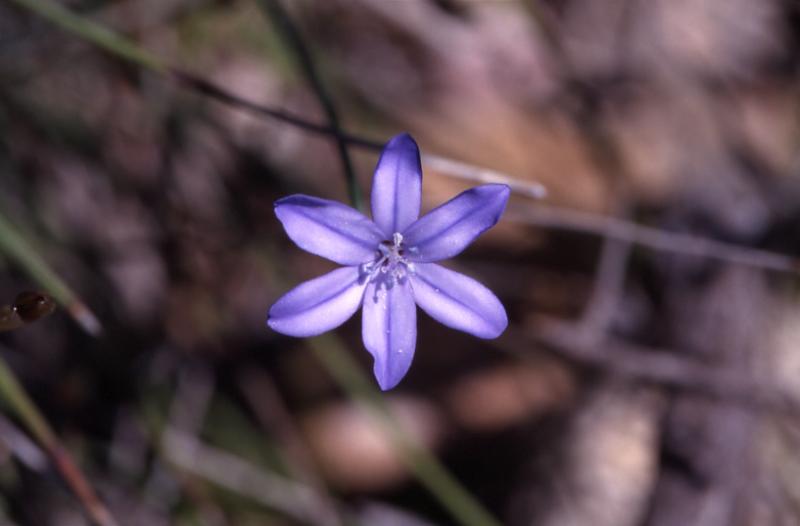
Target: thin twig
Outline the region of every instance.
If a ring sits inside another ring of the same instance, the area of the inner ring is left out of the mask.
[[[695,256],[769,270],[796,274],[800,272],[800,259],[779,253],[746,247],[691,235],[666,231],[603,215],[544,205],[522,208],[511,205],[504,217],[509,220],[547,228],[575,231],[624,241],[659,251],[669,252]]]
[[[599,341],[605,337],[612,323],[623,292],[628,260],[631,252],[631,246],[628,242],[606,237],[602,248],[591,295],[582,315],[579,326],[589,341]]]
[[[524,215],[511,213],[506,216],[527,223],[612,237],[658,250],[695,255],[784,272],[800,273],[800,260],[781,254],[738,246],[698,237],[671,233],[622,220],[562,208],[539,206],[532,210],[526,209]],[[374,150],[382,149],[381,143],[309,121],[289,112],[257,104],[234,95],[201,78],[166,65],[163,61],[124,38],[108,30],[98,31],[95,24],[61,7],[40,7],[52,4],[46,0],[10,0],[49,20],[60,27],[93,43],[108,52],[160,74],[168,73],[186,87],[220,102],[278,120],[313,133],[335,136],[351,145]],[[486,170],[456,162],[440,164],[437,169],[470,180],[485,181]],[[540,190],[520,190],[531,184],[497,172],[489,172],[515,182],[517,192],[540,195]],[[433,157],[434,164],[444,159]]]
[[[16,377],[4,360],[0,359],[0,398],[10,408],[49,455],[57,470],[75,495],[86,513],[94,523],[100,526],[118,526],[117,522],[99,498],[90,484],[78,467],[67,450],[62,444],[45,419],[18,381]]]
[[[296,479],[306,484],[316,492],[317,498],[314,503],[314,508],[308,511],[315,516],[315,523],[321,526],[340,526],[342,522],[339,512],[331,498],[307,448],[303,437],[272,379],[266,371],[248,369],[241,372],[238,377],[242,392],[249,403],[257,419],[266,432],[275,437],[285,454],[286,461],[290,474]]]
[[[306,44],[299,30],[295,25],[279,0],[257,0],[257,4],[272,18],[280,33],[294,51],[299,64],[312,90],[316,95],[331,127],[337,133],[333,135],[342,164],[351,203],[357,209],[362,209],[363,201],[348,150],[346,141],[341,137],[341,129],[339,117],[332,99],[319,75],[311,53]]]
[[[495,183],[507,185],[514,193],[535,199],[540,199],[545,197],[547,193],[545,187],[538,183],[515,178],[501,172],[487,168],[483,168],[434,154],[423,154],[421,159],[423,164],[434,170],[446,175],[461,179],[483,184]]]
[[[172,428],[166,428],[162,438],[163,452],[169,461],[186,472],[202,477],[217,485],[246,496],[268,507],[279,511],[297,520],[310,524],[316,524],[315,517],[311,512],[315,507],[316,495],[313,490],[290,479],[259,469],[241,458],[228,452],[211,447],[191,436]]]
[[[500,340],[492,342],[497,348],[520,356],[530,356],[530,346],[532,342],[583,368],[615,375],[636,382],[681,390],[735,403],[751,410],[765,410],[800,416],[800,403],[787,394],[731,367],[703,363],[684,356],[675,350],[652,348],[625,342],[616,338],[608,337],[599,342],[588,342],[579,336],[575,323],[542,318],[535,326],[527,328],[509,328]]]
[[[185,87],[223,103],[289,124],[309,132],[334,137],[339,142],[379,152],[384,143],[347,133],[337,127],[318,124],[284,110],[257,104],[232,94],[197,76],[170,65],[156,55],[140,47],[136,43],[109,29],[48,0],[9,0],[38,15],[70,33],[90,42],[104,51],[157,74],[170,76]],[[478,182],[503,182],[522,195],[539,198],[544,196],[546,192],[543,186],[534,182],[520,180],[498,171],[479,167],[444,157],[427,154],[423,160],[445,175]]]
[[[208,97],[218,102],[289,124],[310,133],[327,136],[333,136],[349,145],[372,151],[379,152],[383,149],[384,143],[310,121],[303,117],[288,111],[256,103],[233,94],[202,78],[178,68],[170,68],[169,72],[180,85],[190,90]],[[537,199],[543,198],[547,192],[541,184],[516,178],[499,171],[470,164],[434,154],[426,153],[421,156],[422,163],[439,173],[456,178],[482,184],[491,183],[507,184],[515,194]]]
[[[5,416],[0,415],[0,440],[18,460],[32,471],[37,472],[43,472],[47,467],[47,459],[46,454]]]

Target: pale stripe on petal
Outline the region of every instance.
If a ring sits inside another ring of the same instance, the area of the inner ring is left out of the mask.
[[[344,267],[301,284],[280,298],[270,309],[267,323],[275,331],[295,337],[306,337],[318,335],[339,326],[352,316],[361,304],[366,283],[359,279],[359,270],[355,267]]]
[[[439,322],[452,328],[463,331],[478,337],[489,339],[498,337],[506,328],[508,321],[504,307],[497,297],[486,287],[472,278],[432,263],[425,264],[416,263],[414,273],[410,276],[414,299],[418,306]]]
[[[383,239],[383,235],[375,224],[368,218],[354,209],[337,202],[298,194],[281,199],[275,203],[275,212],[290,238],[302,249],[343,265],[357,265],[373,258],[379,244]]]
[[[363,343],[374,358],[374,374],[381,388],[385,390],[393,388],[406,374],[411,364],[415,350],[417,329],[416,324],[416,308],[407,279],[387,289],[373,282],[367,288],[364,296],[362,326]]]
[[[436,261],[452,257],[461,252],[482,233],[496,224],[504,210],[510,191],[506,185],[490,184],[473,188],[464,192],[425,215],[409,226],[403,233],[405,244],[411,248],[408,256],[411,260],[423,262]]]
[[[421,204],[421,183],[422,173],[418,146],[412,137],[405,133],[392,138],[384,148],[375,170],[371,195],[371,205],[373,219],[383,233],[386,239],[390,239],[394,233],[400,233],[418,218]]]

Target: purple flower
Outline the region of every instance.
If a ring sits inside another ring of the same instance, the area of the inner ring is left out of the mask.
[[[418,146],[410,135],[402,134],[393,138],[384,148],[374,174],[371,201],[373,220],[340,203],[303,195],[293,195],[275,202],[275,212],[290,237],[300,248],[345,266],[301,284],[279,299],[270,309],[267,323],[275,331],[297,337],[314,336],[338,327],[362,307],[362,335],[365,346],[374,358],[374,373],[381,388],[386,391],[397,385],[409,369],[416,346],[416,305],[444,325],[484,338],[496,338],[506,329],[507,317],[504,307],[491,291],[473,279],[433,263],[459,254],[478,236],[498,222],[511,192],[506,185],[492,184],[471,188],[419,218],[422,174]]]

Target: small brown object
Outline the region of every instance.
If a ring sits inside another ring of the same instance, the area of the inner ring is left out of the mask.
[[[14,308],[5,304],[4,306],[0,306],[0,332],[13,330],[19,328],[24,325],[24,323]]]
[[[54,312],[56,306],[54,299],[44,293],[38,292],[25,291],[18,294],[15,300],[13,308],[23,322],[28,323],[35,321]]]

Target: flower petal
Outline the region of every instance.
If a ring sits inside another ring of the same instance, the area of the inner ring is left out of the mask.
[[[409,226],[403,234],[406,245],[411,247],[408,258],[414,261],[429,262],[449,258],[461,252],[479,235],[497,223],[504,209],[510,193],[508,186],[499,184],[490,184],[473,188],[464,192],[430,212]]]
[[[372,282],[365,291],[362,321],[362,334],[365,346],[374,358],[374,373],[381,389],[388,390],[397,385],[409,369],[414,354],[416,341],[416,308],[407,279],[389,288],[381,287]]]
[[[281,199],[275,203],[275,213],[289,236],[300,248],[343,265],[357,265],[373,258],[378,245],[384,237],[376,225],[368,218],[356,210],[337,202],[298,194]]]
[[[393,234],[401,232],[418,218],[421,204],[421,183],[422,173],[418,146],[410,135],[403,133],[390,140],[384,148],[375,170],[371,195],[372,218],[388,240]]]
[[[267,323],[273,330],[290,336],[303,337],[315,336],[339,326],[352,316],[361,304],[366,283],[361,283],[358,267],[344,267],[299,285],[280,298],[270,309]]]
[[[474,279],[436,264],[424,264],[416,263],[411,278],[414,299],[419,307],[439,322],[452,328],[463,331],[478,337],[489,339],[498,337],[505,329],[508,323],[506,312],[502,304],[492,292]]]

